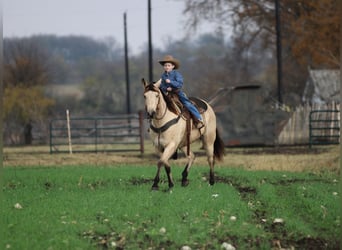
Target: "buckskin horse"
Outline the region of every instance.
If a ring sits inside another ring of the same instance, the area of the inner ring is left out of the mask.
[[[168,180],[168,185],[170,189],[174,186],[169,160],[179,148],[188,157],[188,161],[182,173],[182,186],[186,186],[189,184],[188,175],[190,169],[194,161],[195,157],[194,153],[190,149],[190,144],[195,141],[201,139],[204,148],[206,152],[208,163],[210,167],[209,178],[209,185],[215,184],[214,169],[215,160],[222,160],[224,153],[224,144],[219,135],[216,125],[216,117],[212,108],[209,104],[202,100],[206,109],[202,114],[205,126],[202,128],[196,128],[191,120],[187,121],[182,112],[177,112],[176,108],[172,108],[166,97],[159,88],[158,83],[148,83],[142,78],[144,89],[144,96],[145,108],[147,115],[150,120],[150,126],[149,130],[152,141],[160,157],[157,164],[157,172],[152,185],[152,190],[158,190],[160,178],[160,170],[164,165]]]

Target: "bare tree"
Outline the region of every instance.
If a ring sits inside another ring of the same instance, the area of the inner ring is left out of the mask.
[[[307,67],[318,68],[337,68],[340,64],[339,60],[340,56],[339,42],[340,38],[340,15],[337,0],[305,1],[290,0],[288,1],[280,1],[280,7],[282,35],[281,40],[283,48],[283,78],[285,92],[302,93],[304,87],[307,74]],[[238,70],[244,72],[256,67],[258,63],[257,59],[253,66],[250,61],[253,49],[256,48],[261,52],[265,52],[266,57],[270,52],[275,55],[275,7],[274,0],[186,0],[186,7],[184,11],[188,18],[187,26],[191,28],[195,28],[200,25],[203,20],[205,20],[215,23],[225,31],[229,32],[233,29],[233,33],[236,56],[240,59],[236,62],[246,59],[246,53],[248,56],[248,64]],[[277,72],[273,62],[265,72],[272,73]],[[265,79],[265,74],[263,74],[261,79]],[[249,71],[248,73],[241,76],[249,75]]]

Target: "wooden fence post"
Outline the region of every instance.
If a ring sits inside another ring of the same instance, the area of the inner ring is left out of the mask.
[[[143,111],[139,111],[139,126],[140,142],[140,151],[143,155],[144,151],[144,113]]]
[[[68,137],[69,149],[69,153],[72,154],[72,149],[71,136],[70,121],[69,111],[68,109],[66,110],[67,122]]]

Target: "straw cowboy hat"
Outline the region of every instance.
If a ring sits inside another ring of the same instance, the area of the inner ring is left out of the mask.
[[[174,69],[178,69],[180,65],[179,61],[170,55],[165,55],[163,59],[158,62],[162,65],[163,65],[168,62],[173,64],[175,65]]]

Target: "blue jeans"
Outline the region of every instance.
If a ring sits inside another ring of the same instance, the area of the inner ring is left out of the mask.
[[[179,91],[178,96],[179,94],[179,98],[182,103],[189,111],[197,120],[202,120],[202,118],[198,110],[197,109],[191,102],[183,91]]]

